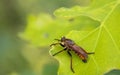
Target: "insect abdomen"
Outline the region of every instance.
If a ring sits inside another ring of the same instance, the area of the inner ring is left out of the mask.
[[[88,56],[86,51],[82,48],[78,46],[74,45],[73,45],[71,49],[82,59],[82,61],[86,63],[87,61]]]

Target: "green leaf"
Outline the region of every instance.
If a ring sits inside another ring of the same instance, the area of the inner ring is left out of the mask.
[[[75,6],[71,8],[67,8],[63,7],[59,9],[56,10],[54,14],[58,17],[63,18],[73,18],[77,16],[82,16],[80,15],[84,16],[88,16],[94,19],[99,21],[103,21],[103,20],[110,11],[111,9],[112,11],[112,9],[116,3],[118,1],[116,0],[95,0],[93,1],[92,1],[90,6],[89,7],[85,7]]]
[[[71,39],[75,41],[77,45],[81,46],[83,48],[88,52],[95,52],[95,54],[91,55],[89,55],[88,61],[87,63],[83,63],[79,57],[72,51],[71,52],[73,56],[73,67],[75,71],[75,73],[73,74],[71,70],[70,69],[70,58],[66,51],[63,52],[55,56],[55,58],[59,61],[60,65],[59,71],[58,74],[60,75],[103,75],[107,72],[108,72],[113,69],[120,69],[120,59],[119,61],[120,53],[120,20],[120,4],[116,3],[112,9],[106,16],[101,23],[101,26],[89,32],[87,31],[71,31],[66,37]],[[63,49],[61,46],[54,46],[50,51],[51,55]]]
[[[96,20],[94,20],[86,16],[81,16],[77,17],[72,20],[60,19],[53,19],[50,15],[46,14],[41,14],[37,16],[31,15],[28,17],[28,24],[25,31],[20,36],[26,40],[27,40],[36,46],[49,46],[53,40],[54,38],[58,38],[70,32],[68,31],[75,30],[83,30],[90,31],[99,26],[100,24],[100,22]]]

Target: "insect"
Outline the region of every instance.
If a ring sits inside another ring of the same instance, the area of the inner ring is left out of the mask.
[[[94,54],[94,52],[88,52],[90,53],[87,52],[81,47],[76,44],[75,43],[74,41],[65,37],[63,37],[59,40],[60,39],[54,39],[58,41],[57,43],[54,43],[49,46],[57,45],[61,45],[64,49],[63,49],[58,52],[52,55],[54,56],[64,51],[68,51],[67,52],[70,57],[70,67],[72,72],[75,73],[74,69],[73,71],[72,62],[72,55],[70,51],[74,51],[82,60],[84,63],[87,63],[87,59],[89,54]]]

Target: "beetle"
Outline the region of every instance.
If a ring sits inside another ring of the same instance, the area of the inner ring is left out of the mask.
[[[74,51],[82,60],[84,63],[87,63],[87,59],[89,54],[94,54],[94,52],[87,52],[81,47],[77,45],[74,41],[63,36],[60,40],[58,39],[54,39],[58,41],[57,43],[54,43],[49,46],[58,45],[59,45],[63,47],[65,49],[63,49],[58,52],[52,55],[54,56],[64,51],[68,51],[67,52],[70,57],[70,67],[72,72],[75,73],[74,69],[73,71],[72,62],[72,53],[71,55],[70,51]]]

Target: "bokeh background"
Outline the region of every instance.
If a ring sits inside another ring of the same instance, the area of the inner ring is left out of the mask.
[[[79,0],[0,0],[0,75],[57,75],[58,66],[58,62],[49,55],[49,46],[42,47],[40,46],[36,46],[29,43],[29,41],[26,42],[25,40],[19,37],[19,33],[24,32],[24,31],[26,28],[28,16],[30,14],[37,15],[42,13],[46,13],[51,15],[54,17],[53,13],[57,8],[64,7],[71,7],[75,5],[78,5],[85,6],[89,4],[89,0],[83,0],[85,1]]]
[[[46,13],[52,15],[54,18],[53,12],[57,9],[61,7],[71,7],[75,5],[85,6],[89,5],[90,1],[91,0],[0,0],[0,75],[57,75],[58,66],[58,62],[49,55],[49,46],[43,46],[45,47],[40,46],[36,46],[29,43],[29,41],[26,42],[25,40],[19,37],[19,33],[24,32],[24,31],[26,28],[28,16],[30,14],[39,15],[37,14]]]

